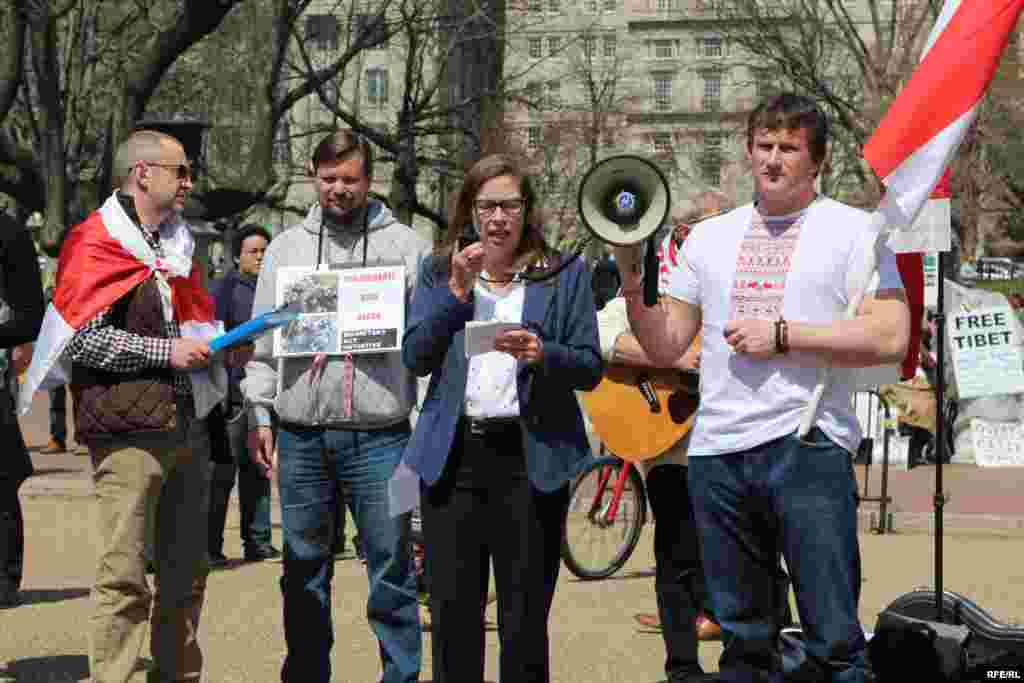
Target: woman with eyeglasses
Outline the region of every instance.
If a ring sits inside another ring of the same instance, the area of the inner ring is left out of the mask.
[[[548,617],[559,570],[562,523],[568,501],[568,483],[590,451],[575,391],[592,389],[603,375],[595,312],[587,268],[579,258],[568,264],[544,242],[536,198],[529,179],[510,156],[492,155],[479,160],[467,173],[446,238],[421,269],[403,342],[403,362],[420,376],[431,375],[429,388],[404,461],[421,479],[421,510],[431,594],[433,680],[437,683],[474,683],[484,680],[484,625],[480,608],[489,584],[489,563],[493,561],[498,599],[501,680],[522,683],[549,682]],[[466,326],[472,322],[510,322],[513,327],[498,334],[491,350],[467,358]],[[459,235],[478,234],[478,241],[460,245]]]

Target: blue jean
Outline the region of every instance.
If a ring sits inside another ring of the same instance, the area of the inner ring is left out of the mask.
[[[410,430],[408,422],[393,427],[370,431],[311,428],[282,425],[279,436],[279,479],[284,547],[282,588],[287,652],[280,677],[284,683],[328,683],[331,679],[330,651],[334,642],[331,612],[331,585],[334,569],[333,541],[337,509],[345,503],[337,493],[340,482],[350,494],[354,520],[364,545],[369,582],[367,618],[380,646],[383,683],[417,682],[421,664],[421,636],[416,584],[411,554],[409,513],[395,518],[389,515],[387,485],[408,441]]]
[[[866,680],[865,637],[857,616],[862,569],[856,523],[857,492],[850,454],[815,429],[804,442],[792,434],[738,453],[689,459],[689,486],[698,523],[707,586],[715,614],[723,630],[724,648],[719,665],[723,682],[829,681],[836,683],[860,683]],[[775,586],[777,551],[781,550],[790,572],[804,634],[805,659],[795,671],[783,666],[778,644],[778,593]]]

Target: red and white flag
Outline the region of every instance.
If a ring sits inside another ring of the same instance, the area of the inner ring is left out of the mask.
[[[160,237],[165,255],[159,259],[121,206],[116,196],[111,196],[102,207],[69,232],[59,254],[56,288],[52,302],[46,312],[30,365],[20,391],[19,408],[21,414],[28,413],[35,390],[66,383],[70,380],[68,364],[61,357],[67,345],[79,329],[151,276],[155,276],[164,306],[164,317],[177,320],[183,337],[208,340],[223,332],[223,325],[216,320],[213,300],[202,285],[200,272],[193,262],[194,240],[184,222],[176,222]],[[202,417],[225,396],[227,376],[220,363],[189,373],[197,415]]]
[[[926,44],[920,64],[864,148],[864,157],[888,189],[879,210],[885,215],[890,246],[897,254],[914,322],[921,321],[924,308],[924,284],[921,252],[950,251],[950,181],[948,167],[977,113],[981,101],[999,65],[1000,59],[1024,6],[1024,0],[947,0]],[[916,372],[921,334],[920,325],[913,324],[908,357],[904,360],[902,377],[907,378]]]
[[[998,67],[1003,52],[1024,6],[1024,0],[947,0],[926,44],[922,59],[909,81],[893,102],[873,135],[864,147],[863,156],[886,185],[887,193],[879,209],[885,214],[888,229],[898,233],[912,226],[955,155],[967,131],[977,116],[979,105]],[[899,242],[909,239],[909,244],[890,244],[898,251],[936,251],[949,249],[948,227],[944,245],[909,236],[891,238]]]

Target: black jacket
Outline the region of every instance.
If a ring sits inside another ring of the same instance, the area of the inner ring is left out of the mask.
[[[36,339],[42,322],[45,306],[37,253],[28,230],[7,216],[0,214],[0,297],[10,308],[9,318],[0,324],[0,350],[9,355],[12,348]],[[0,443],[6,444],[4,456],[0,458],[0,478],[26,478],[34,471],[17,420],[14,390],[17,386],[17,379],[11,370],[4,385],[0,390]]]

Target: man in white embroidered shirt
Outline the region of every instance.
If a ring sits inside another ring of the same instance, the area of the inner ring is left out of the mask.
[[[858,620],[860,562],[856,523],[856,485],[850,460],[862,436],[851,406],[852,379],[847,368],[899,362],[905,354],[909,335],[909,314],[892,251],[879,249],[879,284],[867,293],[854,318],[845,320],[846,304],[866,286],[865,253],[875,247],[868,214],[815,194],[815,181],[827,154],[828,122],[813,101],[790,93],[769,98],[751,113],[748,123],[747,144],[758,202],[709,220],[683,245],[685,267],[674,270],[658,307],[643,306],[639,247],[617,248],[632,329],[648,355],[661,367],[674,364],[703,325],[701,404],[689,451],[689,484],[701,540],[708,592],[726,639],[719,670],[723,681],[782,681],[773,581],[777,552],[781,551],[792,576],[805,637],[806,659],[798,671],[786,671],[800,680],[867,681],[864,634]],[[821,366],[837,367],[809,434],[802,440],[796,432],[810,400]]]

